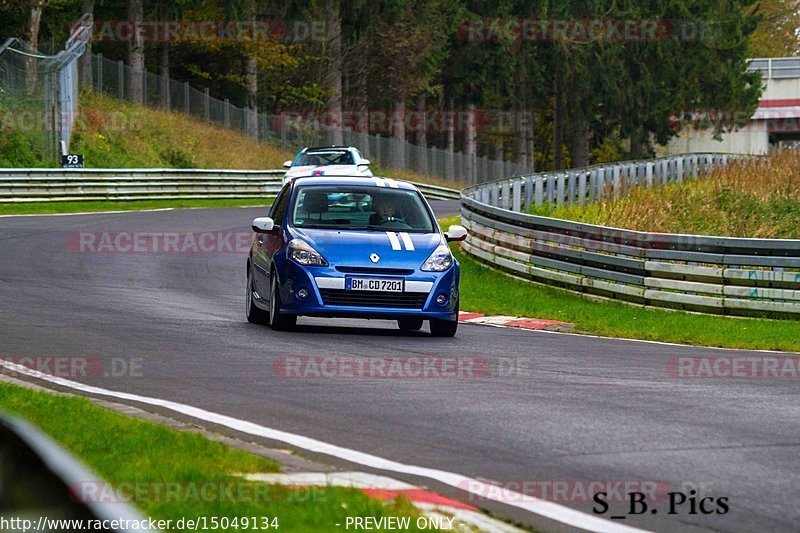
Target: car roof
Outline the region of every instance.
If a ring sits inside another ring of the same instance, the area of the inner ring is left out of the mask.
[[[340,151],[351,150],[356,149],[351,146],[321,146],[319,147],[309,147],[304,150],[307,154],[308,152],[321,151],[336,150]]]
[[[356,176],[319,176],[315,177],[299,177],[292,180],[295,186],[318,185],[344,185],[361,186],[381,188],[393,188],[417,191],[417,187],[408,182],[388,178]]]

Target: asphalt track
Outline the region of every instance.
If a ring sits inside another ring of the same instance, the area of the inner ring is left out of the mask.
[[[109,367],[111,360],[141,359],[141,375],[106,376],[100,371],[75,380],[109,389],[175,401],[401,462],[449,471],[514,487],[524,480],[544,488],[555,482],[568,483],[571,495],[555,502],[591,513],[592,505],[571,492],[592,482],[658,483],[660,499],[653,503],[660,513],[628,517],[617,522],[659,531],[798,531],[797,493],[800,488],[800,398],[797,379],[676,379],[667,369],[676,356],[765,355],[468,325],[462,325],[455,339],[433,339],[425,333],[400,334],[392,322],[300,319],[298,332],[278,333],[246,322],[243,315],[245,254],[226,251],[190,253],[99,253],[82,250],[75,244],[80,232],[247,232],[250,220],[264,211],[253,207],[78,215],[0,218],[0,356],[8,358],[59,356],[97,357]],[[461,356],[498,366],[513,361],[517,371],[470,378],[286,378],[276,371],[276,361],[291,356],[354,356],[377,358]],[[728,497],[728,514],[689,515],[687,506],[677,515],[667,516],[662,492],[695,487],[714,497]],[[499,504],[485,505],[494,512],[546,530],[561,530],[557,524]],[[440,216],[455,213],[458,202],[433,202]],[[627,504],[614,505],[605,516],[625,514]],[[451,495],[466,497],[457,491],[428,484]]]

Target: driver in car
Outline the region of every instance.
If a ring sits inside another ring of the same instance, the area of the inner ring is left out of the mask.
[[[370,217],[369,225],[380,225],[389,222],[395,221],[400,222],[404,222],[403,217],[398,214],[396,207],[392,201],[385,197],[376,197],[373,202],[373,208],[374,212]]]

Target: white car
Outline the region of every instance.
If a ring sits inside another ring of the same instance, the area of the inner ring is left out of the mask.
[[[284,166],[287,170],[283,179],[284,183],[299,177],[334,176],[373,177],[370,167],[370,161],[364,158],[357,148],[351,147],[332,146],[326,147],[304,148],[297,156],[294,161],[285,161]]]

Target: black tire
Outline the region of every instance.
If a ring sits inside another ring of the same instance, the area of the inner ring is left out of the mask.
[[[430,320],[430,329],[432,337],[454,337],[457,331],[458,325],[458,320],[453,321],[433,319]]]
[[[278,288],[277,274],[273,274],[271,278],[270,308],[269,319],[271,329],[278,331],[287,331],[292,329],[296,326],[297,315],[283,314],[280,312],[282,305]]]
[[[398,325],[400,330],[405,331],[416,331],[420,330],[423,324],[423,319],[419,318],[406,318],[398,320]]]
[[[248,268],[246,295],[246,305],[245,309],[248,322],[256,324],[267,325],[269,322],[269,314],[265,311],[257,307],[254,302],[253,289],[252,268]]]
[[[454,337],[457,331],[458,325],[459,302],[457,302],[455,308],[456,320],[446,320],[430,319],[430,329],[432,337]]]

